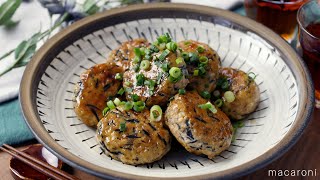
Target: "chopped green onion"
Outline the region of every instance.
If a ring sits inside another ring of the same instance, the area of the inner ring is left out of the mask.
[[[220,99],[218,99],[214,102],[215,106],[220,107],[223,105],[223,101]]]
[[[223,83],[227,81],[227,78],[223,77],[219,77],[221,78],[218,78],[217,83],[217,87],[221,87]]]
[[[140,70],[140,66],[138,64],[134,66],[133,69],[136,73],[137,72]]]
[[[119,106],[121,102],[122,101],[118,98],[115,98],[114,101],[113,101],[116,106]]]
[[[136,64],[136,63],[140,62],[141,58],[137,56],[136,55],[132,61],[132,62]]]
[[[159,47],[160,50],[164,50],[166,48],[166,44],[165,43],[161,43],[159,46]]]
[[[199,74],[199,70],[197,69],[195,69],[193,73],[193,76],[198,76]]]
[[[137,86],[141,86],[144,84],[145,76],[143,74],[140,74],[136,75],[136,80],[137,80],[136,84]]]
[[[184,95],[186,92],[186,90],[184,89],[179,89],[179,91],[178,91],[180,95]]]
[[[222,90],[228,90],[229,88],[229,83],[230,82],[227,81],[223,82],[221,86]]]
[[[200,46],[199,47],[198,45],[197,50],[199,53],[203,53],[205,51],[204,47]]]
[[[150,117],[151,121],[160,121],[162,117],[162,110],[160,106],[158,105],[153,105],[150,110]]]
[[[133,107],[134,111],[139,112],[141,112],[145,107],[145,103],[142,101],[136,101],[138,102],[133,102]]]
[[[176,51],[178,46],[177,47],[177,43],[173,42],[170,42],[166,44],[166,48],[171,51],[174,52]]]
[[[256,77],[256,74],[252,72],[250,72],[247,74],[250,81],[254,81]]]
[[[224,93],[224,97],[228,103],[230,103],[234,101],[235,100],[235,96],[233,92],[231,91],[227,91]]]
[[[116,108],[112,100],[109,100],[107,103],[107,105],[110,109],[111,110]]]
[[[210,93],[207,91],[202,91],[200,94],[203,98],[208,99],[212,98],[211,97]]]
[[[183,52],[182,51],[181,56],[184,60],[184,61],[188,62],[186,61],[189,61],[189,54],[187,52]]]
[[[129,86],[131,85],[131,82],[127,81],[126,82],[125,80],[124,85]]]
[[[219,90],[215,90],[214,92],[213,90],[213,96],[215,97],[219,97],[220,95],[220,94]]]
[[[138,101],[140,97],[138,95],[134,94],[132,94],[131,97],[134,102]]]
[[[171,83],[175,83],[181,80],[183,76],[179,76],[178,78],[175,78],[171,76],[169,76],[169,80]]]
[[[140,65],[140,68],[145,70],[149,69],[150,65],[150,61],[146,60],[143,60]]]
[[[157,80],[157,84],[160,84],[161,83],[161,79],[163,74],[163,72],[158,72]]]
[[[116,73],[115,78],[115,79],[120,80],[122,80],[122,74],[118,73]]]
[[[144,59],[148,60],[152,60],[151,59],[152,56],[150,55],[146,55],[145,54]]]
[[[125,92],[124,88],[122,88],[118,90],[120,91],[116,92],[118,93],[116,94],[123,95],[124,91]]]
[[[126,102],[125,102],[124,106],[124,110],[127,111],[132,109],[133,107],[133,103],[129,101],[128,101]]]
[[[150,49],[146,48],[145,47],[144,53],[145,51],[145,55],[149,55],[149,57],[152,53],[152,51]]]
[[[160,62],[161,61],[165,60],[165,58],[169,55],[170,51],[167,49],[163,51],[159,57]]]
[[[144,82],[144,85],[148,86],[150,90],[154,90],[154,88],[156,84],[156,82],[151,79],[147,80]]]
[[[142,53],[141,52],[139,48],[134,48],[134,53],[136,56],[137,57],[141,58]]]
[[[121,121],[120,126],[119,128],[120,132],[124,132],[126,129],[126,122],[122,122]]]
[[[111,109],[109,107],[105,107],[102,112],[102,115],[105,116],[106,116],[107,112]]]
[[[169,71],[169,73],[172,77],[177,78],[180,76],[181,76],[182,72],[181,72],[180,68],[176,67],[172,67]]]
[[[184,62],[184,59],[181,57],[180,57],[176,59],[176,63],[179,64]]]
[[[199,75],[202,76],[206,74],[206,71],[204,67],[202,66],[201,66],[197,69],[199,69]]]
[[[200,63],[203,64],[207,64],[208,62],[208,58],[205,56],[201,56],[199,59]]]
[[[192,63],[196,63],[197,62],[199,58],[197,53],[189,53],[190,62]]]
[[[157,53],[158,51],[159,53],[159,48],[158,50],[157,46],[153,45],[150,46],[150,51],[153,52]]]
[[[212,106],[212,103],[208,101],[206,104],[201,104],[197,106],[200,107],[202,109],[207,109],[205,110],[209,109],[212,113],[215,113],[213,114],[217,113],[217,110],[213,104]]]
[[[145,47],[141,47],[140,50],[141,57],[142,56],[144,56],[146,54],[145,51],[146,50]]]
[[[168,72],[169,70],[169,64],[167,63],[163,63],[162,65],[161,63],[161,67],[164,72]]]
[[[166,43],[171,42],[171,38],[169,34],[167,33],[164,35],[162,35],[157,38],[158,43]]]
[[[243,121],[237,121],[232,123],[233,128],[233,132],[232,141],[230,142],[234,142],[235,141],[237,129],[238,129],[244,126],[244,125]]]

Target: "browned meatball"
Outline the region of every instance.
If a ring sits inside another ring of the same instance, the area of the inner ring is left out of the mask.
[[[182,146],[184,146],[186,150],[192,153],[199,155],[203,154],[207,156],[211,159],[225,150],[230,146],[232,138],[233,130],[231,123],[229,119],[221,110],[217,109],[217,113],[213,113],[209,110],[199,108],[198,105],[207,103],[207,100],[203,99],[196,91],[191,91],[193,92],[188,92],[184,95],[177,94],[174,98],[170,103],[165,113],[166,123],[169,128],[171,132]]]
[[[223,111],[231,118],[235,120],[239,120],[244,118],[254,111],[257,107],[259,103],[260,99],[260,92],[258,87],[254,80],[251,80],[248,75],[244,72],[243,71],[231,68],[223,68],[219,70],[220,78],[226,78],[228,81],[230,85],[229,90],[233,92],[235,96],[235,100],[232,102],[225,102],[223,106],[222,107],[222,111]]]
[[[124,71],[129,69],[130,63],[130,62],[135,56],[134,52],[134,48],[146,47],[150,44],[149,43],[147,40],[140,38],[138,39],[136,39],[122,43],[122,45],[118,48],[112,51],[109,56],[107,60],[107,62],[113,62],[117,65],[124,68],[123,69]]]
[[[95,127],[100,119],[102,118],[102,112],[104,108],[109,97],[112,97],[116,95],[122,83],[122,81],[115,79],[115,74],[123,72],[122,68],[114,64],[99,64],[92,67],[81,75],[81,79],[75,90],[75,99],[76,101],[74,105],[75,112],[80,120],[86,125]]]
[[[125,111],[120,108],[110,110],[107,114],[98,124],[97,129],[97,138],[101,145],[105,149],[105,153],[115,159],[127,164],[135,165],[140,164],[150,163],[160,159],[171,149],[171,137],[169,131],[163,127],[164,124],[163,119],[157,122],[149,120],[150,114],[149,110],[144,110],[143,112],[139,113],[132,111]]]
[[[220,58],[217,53],[216,51],[215,51],[210,47],[206,44],[202,43],[192,40],[185,40],[187,41],[182,41],[178,43],[178,47],[182,48],[182,52],[193,53],[197,53],[199,57],[201,56],[205,56],[208,58],[208,62],[205,68],[206,73],[203,75],[194,76],[194,70],[198,69],[198,64],[196,63],[188,63],[187,67],[189,76],[188,78],[190,82],[187,86],[191,89],[197,90],[200,94],[200,92],[205,91],[211,92],[215,89],[216,85],[216,81],[218,77],[218,71],[220,64]],[[200,53],[196,50],[199,46],[203,48],[203,52]]]
[[[139,96],[141,101],[145,101],[147,106],[151,106],[156,104],[161,106],[165,106],[170,98],[176,94],[180,89],[184,89],[187,85],[189,81],[185,77],[186,70],[186,66],[184,62],[177,64],[176,61],[177,58],[176,53],[170,52],[170,54],[166,57],[164,61],[160,62],[159,60],[150,60],[150,66],[147,70],[141,69],[137,72],[132,68],[124,73],[124,87],[133,90],[126,92],[126,96],[128,100],[132,100],[132,95],[135,94]],[[169,67],[178,67],[182,70],[182,75],[181,79],[175,82],[170,80],[169,73],[164,71],[162,67],[166,62]],[[154,90],[150,90],[150,86],[146,85],[139,85],[137,82],[137,75],[142,74],[145,78],[145,82],[151,80],[155,83]],[[155,53],[155,56],[159,55],[163,52]],[[134,67],[134,65],[131,66]]]

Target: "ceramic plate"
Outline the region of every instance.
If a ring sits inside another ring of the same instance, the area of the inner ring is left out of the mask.
[[[25,119],[39,141],[65,161],[71,165],[93,174],[106,178],[133,178],[137,179],[150,178],[209,178],[236,177],[255,170],[269,163],[287,150],[297,139],[306,125],[313,107],[313,89],[310,77],[303,63],[293,49],[277,35],[267,28],[248,19],[227,11],[201,6],[181,4],[147,4],[112,10],[79,21],[55,36],[44,45],[37,53],[27,67],[22,81],[20,98]],[[221,57],[222,65],[240,69],[246,72],[253,72],[257,75],[256,82],[261,90],[259,107],[244,121],[246,125],[237,131],[235,141],[231,144],[230,148],[212,160],[188,153],[182,149],[174,148],[162,159],[150,164],[135,166],[126,165],[105,155],[98,144],[95,135],[95,130],[87,127],[77,118],[73,109],[73,93],[75,85],[80,79],[80,74],[92,66],[96,64],[105,62],[109,53],[123,42],[137,38],[145,38],[151,42],[158,36],[167,32],[177,41],[191,39],[206,43],[216,50]]]

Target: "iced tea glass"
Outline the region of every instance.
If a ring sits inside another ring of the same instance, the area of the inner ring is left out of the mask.
[[[297,20],[296,19],[297,12],[301,5],[308,1],[306,0],[245,0],[244,3],[246,11],[247,16],[263,24],[271,29],[281,36],[290,43],[295,37],[296,35]]]
[[[305,61],[309,69],[314,83],[315,89],[316,107],[320,109],[320,0],[313,0],[303,5],[299,10],[297,15],[297,19],[299,26],[299,40],[302,51],[303,60]]]

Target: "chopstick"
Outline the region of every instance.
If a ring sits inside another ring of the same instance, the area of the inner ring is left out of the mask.
[[[27,164],[39,172],[44,174],[52,178],[60,180],[60,179],[65,180],[65,179],[74,180],[78,180],[80,179],[67,173],[44,162],[41,161],[31,156],[30,155],[20,151],[6,144],[3,144],[3,147],[0,147],[1,150],[8,153],[9,154]]]

